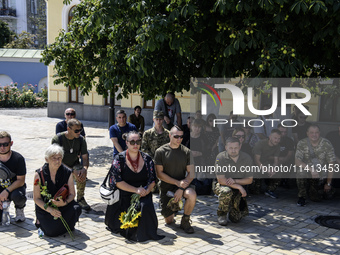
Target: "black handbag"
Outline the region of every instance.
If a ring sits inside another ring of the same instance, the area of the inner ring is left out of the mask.
[[[14,173],[6,166],[1,162],[0,163],[0,179],[4,180],[11,179],[14,177],[15,177],[15,173]]]

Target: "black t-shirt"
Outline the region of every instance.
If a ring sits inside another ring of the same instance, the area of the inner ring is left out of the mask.
[[[305,125],[301,126],[298,125],[292,128],[292,133],[296,133],[298,137],[298,141],[299,141],[307,137],[307,130],[310,125],[310,123],[309,122],[305,122]]]
[[[289,151],[294,151],[294,143],[292,139],[288,137],[281,137],[280,144],[279,143],[280,149],[280,157],[286,157]]]
[[[26,171],[26,166],[24,157],[20,154],[18,152],[12,151],[12,154],[10,158],[7,162],[2,162],[3,164],[9,168],[12,172],[16,174],[16,175],[13,179],[12,177],[12,182],[13,182],[17,179],[16,176],[19,176],[26,175],[27,169]]]

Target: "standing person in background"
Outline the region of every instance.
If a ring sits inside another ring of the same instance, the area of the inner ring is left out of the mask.
[[[143,133],[144,131],[145,125],[144,118],[141,114],[142,109],[141,108],[140,106],[136,106],[134,109],[134,113],[129,116],[128,118],[128,122],[136,126],[138,132],[139,132]]]
[[[67,122],[71,119],[77,118],[76,117],[76,111],[72,108],[68,108],[65,110],[64,117],[65,115],[65,120],[62,121],[57,123],[56,128],[56,134],[67,131]],[[81,130],[81,134],[85,139],[85,131],[83,125],[84,124],[81,124],[82,132]]]
[[[110,138],[113,143],[114,148],[113,157],[119,153],[124,151],[125,149],[126,151],[126,142],[123,140],[122,135],[129,132],[134,130],[137,131],[136,126],[126,121],[127,119],[126,114],[124,110],[119,110],[116,112],[116,116],[117,124],[112,125],[109,129],[109,132]]]
[[[175,98],[175,94],[171,92],[168,92],[164,98],[157,101],[154,110],[161,111],[164,113],[164,121],[163,125],[166,129],[170,130],[175,124],[175,115],[177,119],[177,125],[181,127],[182,126],[181,107],[179,101]]]

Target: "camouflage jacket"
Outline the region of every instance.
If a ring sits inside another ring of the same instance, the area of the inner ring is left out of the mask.
[[[319,144],[315,147],[313,147],[313,149],[318,160],[319,160],[319,164],[323,164],[322,165],[331,163],[336,161],[336,159],[333,147],[331,143],[327,139],[320,137],[320,139]],[[297,149],[296,148],[295,158],[296,158],[307,164],[313,164],[310,149],[309,151],[308,140],[310,138],[304,138],[298,142]]]
[[[142,141],[141,150],[146,153],[150,155],[153,159],[156,149],[157,149],[163,145],[170,142],[169,133],[170,132],[166,129],[165,128],[162,134],[158,134],[155,128],[154,127],[144,132]]]

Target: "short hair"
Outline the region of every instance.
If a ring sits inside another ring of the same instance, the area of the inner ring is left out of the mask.
[[[121,109],[116,112],[116,116],[119,114],[124,114],[126,117],[126,112],[122,109]]]
[[[281,127],[284,128],[288,129],[288,127],[283,126],[280,122],[277,126],[277,129]]]
[[[138,105],[134,107],[134,111],[136,111],[138,109],[142,110],[141,106]]]
[[[170,130],[170,135],[171,133],[172,135],[175,130],[182,131],[183,133],[183,131],[178,125],[174,125]]]
[[[11,136],[8,132],[4,131],[0,131],[0,139],[3,138],[9,138],[9,139],[11,143]]]
[[[226,139],[226,144],[225,142],[226,146],[228,143],[239,143],[240,145],[240,143],[239,139],[238,139],[234,137],[230,137]]]
[[[81,126],[81,122],[77,119],[74,118],[70,120],[67,122],[67,127],[70,128],[74,126]]]
[[[279,135],[281,135],[281,131],[277,129],[272,129],[271,134],[275,133]]]
[[[55,143],[51,145],[46,149],[45,154],[45,159],[49,159],[51,157],[55,155],[61,155],[63,159],[64,155],[64,152],[63,147],[62,147],[59,145]]]
[[[309,131],[311,127],[316,128],[317,128],[319,132],[321,131],[319,126],[316,124],[310,124],[308,128],[307,129],[307,133]]]
[[[235,128],[232,134],[232,136],[236,135],[236,133],[241,132],[243,132],[245,135],[245,130],[244,132],[243,128],[237,127],[239,128]]]
[[[215,119],[216,119],[216,115],[212,113],[208,115],[206,119],[206,121],[210,121],[208,120],[212,118]]]
[[[136,134],[138,135],[140,139],[142,138],[142,134],[141,133],[134,130],[131,131],[126,133],[125,132],[122,136],[122,139],[126,141],[130,141],[128,140],[130,136]]]
[[[66,108],[64,113],[65,115],[67,110],[72,110],[75,114],[76,113],[75,109],[71,108],[67,108],[67,109]]]

